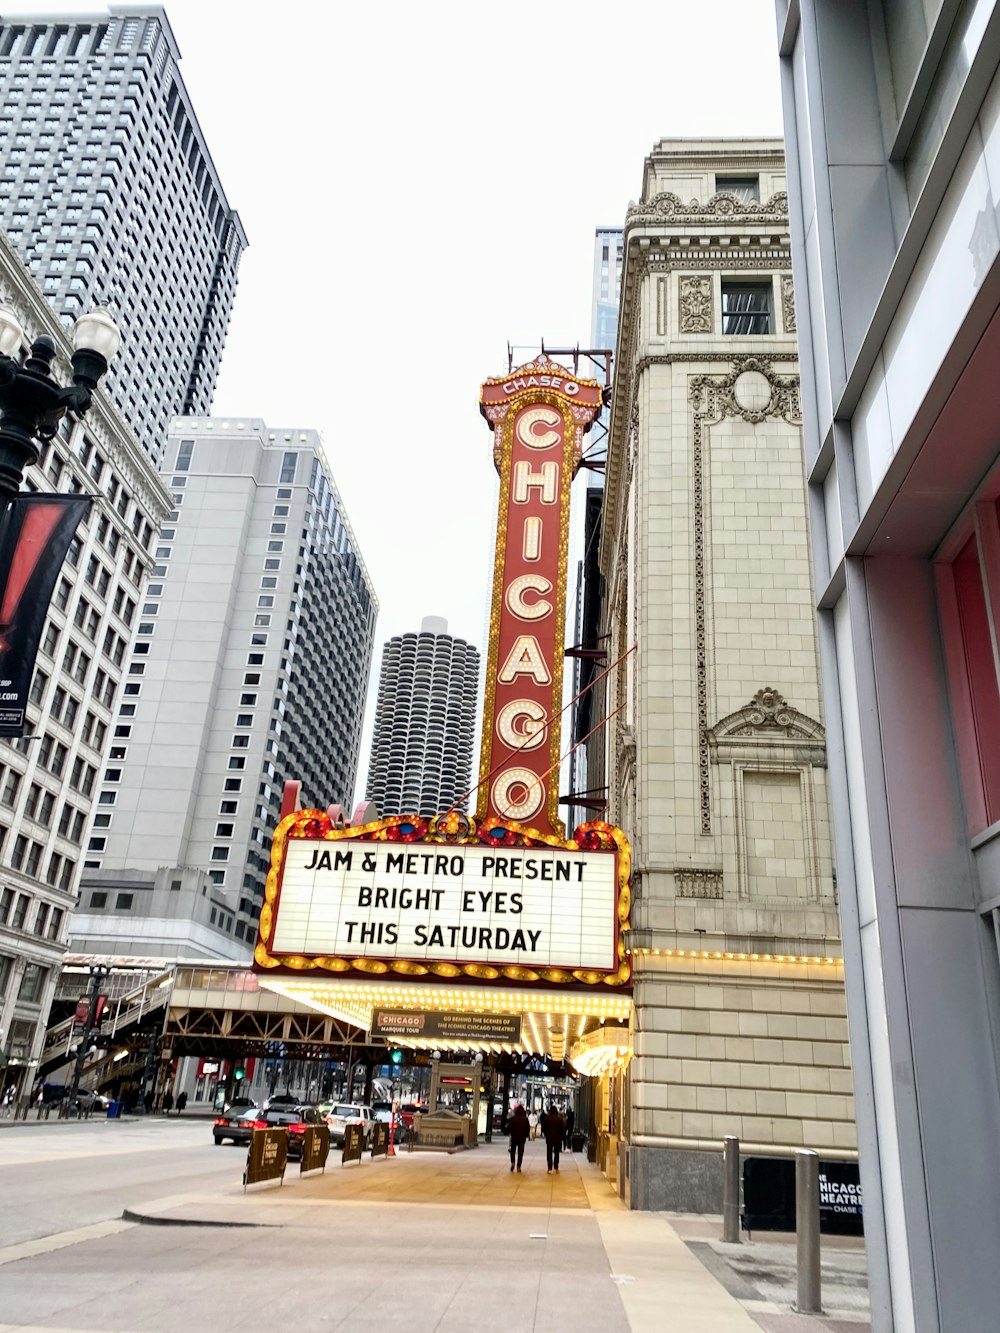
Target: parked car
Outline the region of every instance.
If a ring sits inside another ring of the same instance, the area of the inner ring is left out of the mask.
[[[257,1126],[263,1127],[263,1122],[259,1122],[259,1116],[262,1114],[256,1106],[246,1110],[239,1110],[231,1114],[226,1112],[216,1118],[213,1124],[213,1136],[216,1146],[220,1146],[228,1138],[235,1144],[249,1144],[253,1130]]]
[[[223,1110],[223,1114],[236,1116],[242,1113],[252,1111],[256,1111],[260,1109],[259,1104],[255,1099],[247,1097],[236,1097],[224,1105]]]
[[[415,1114],[426,1114],[429,1108],[425,1105],[413,1103],[401,1105],[399,1114],[408,1131],[412,1132]]]
[[[374,1121],[384,1123],[389,1129],[392,1124],[392,1112],[391,1107],[379,1106],[374,1109]],[[401,1116],[397,1112],[393,1142],[394,1146],[401,1144],[405,1139],[407,1132],[405,1124]]]
[[[305,1104],[302,1097],[291,1093],[283,1094],[271,1094],[264,1104],[264,1109],[296,1107]]]
[[[338,1103],[326,1117],[326,1122],[330,1128],[331,1142],[342,1145],[344,1141],[346,1127],[350,1124],[362,1124],[363,1141],[366,1148],[370,1146],[374,1124],[374,1116],[371,1106],[363,1104],[354,1104]]]
[[[286,1128],[289,1134],[288,1157],[294,1160],[302,1157],[304,1131],[308,1125],[324,1124],[323,1120],[315,1106],[284,1105],[263,1110],[253,1109],[234,1116],[222,1115],[213,1121],[213,1137],[216,1145],[221,1145],[227,1138],[236,1144],[249,1144],[254,1130],[271,1127]]]
[[[76,1103],[78,1110],[82,1112],[89,1112],[106,1111],[110,1103],[109,1099],[96,1091],[80,1089],[77,1094]]]

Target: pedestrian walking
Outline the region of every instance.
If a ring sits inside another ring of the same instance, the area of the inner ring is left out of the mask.
[[[6,1089],[3,1095],[2,1104],[4,1117],[8,1118],[11,1116],[16,1095],[16,1087],[12,1082]]]
[[[515,1170],[515,1157],[517,1173],[521,1173],[525,1145],[530,1133],[530,1125],[529,1118],[522,1105],[516,1104],[508,1124],[510,1162],[510,1169],[513,1174]]]
[[[169,1114],[173,1107],[174,1102],[172,1093],[168,1091],[164,1093],[162,1104],[164,1113]]]
[[[572,1138],[575,1122],[575,1113],[573,1107],[569,1106],[566,1111],[565,1117],[566,1125],[564,1146],[567,1151],[572,1151]]]
[[[565,1132],[565,1119],[554,1103],[550,1103],[548,1111],[542,1118],[541,1128],[546,1144],[546,1156],[548,1173],[559,1172],[559,1158]]]
[[[146,1114],[150,1114],[152,1112],[154,1101],[154,1095],[152,1090],[147,1090],[143,1099],[143,1103]]]
[[[182,1091],[177,1098],[177,1106],[178,1116],[182,1113],[186,1106],[188,1100],[186,1091]]]
[[[529,1136],[533,1141],[536,1137],[539,1117],[536,1111],[533,1110],[528,1116],[529,1126]]]

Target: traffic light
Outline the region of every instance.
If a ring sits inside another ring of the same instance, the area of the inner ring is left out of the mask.
[[[234,1079],[238,1081],[245,1079],[246,1071],[244,1065],[237,1065],[234,1071]]]
[[[393,1065],[398,1066],[403,1062],[403,1051],[400,1049],[393,1049],[390,1054],[390,1060]]]

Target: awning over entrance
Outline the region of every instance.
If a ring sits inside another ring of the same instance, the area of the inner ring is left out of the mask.
[[[632,1000],[628,993],[600,991],[540,991],[502,987],[443,986],[410,982],[340,980],[317,977],[257,976],[260,986],[320,1012],[357,1025],[366,1032],[382,1030],[390,1044],[414,1050],[466,1050],[494,1054],[524,1052],[568,1061],[583,1074],[601,1074],[627,1058]],[[510,1016],[518,1020],[512,1024],[499,1024],[491,1035],[488,1022],[460,1023],[459,1016]],[[405,1017],[435,1021],[404,1023]],[[383,1020],[397,1019],[395,1027]],[[457,1035],[448,1036],[449,1026]]]

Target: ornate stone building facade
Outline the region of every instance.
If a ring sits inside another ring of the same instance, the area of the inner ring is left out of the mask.
[[[628,209],[617,366],[601,547],[606,593],[603,630],[610,636],[605,738],[610,818],[630,835],[634,853],[633,955],[636,981],[632,1060],[607,1106],[619,1188],[635,1207],[713,1210],[722,1207],[718,1149],[725,1134],[737,1134],[745,1151],[788,1151],[806,1145],[835,1158],[854,1153],[853,1103],[810,571],[784,163],[780,141],[661,141],[646,162],[642,201]]]

